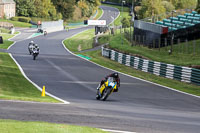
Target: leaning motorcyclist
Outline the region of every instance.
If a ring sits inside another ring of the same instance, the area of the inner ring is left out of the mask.
[[[117,82],[117,86],[115,90],[114,91],[114,92],[118,92],[118,87],[120,87],[120,81],[119,74],[117,72],[113,72],[115,73],[112,73],[106,76],[101,82],[97,88],[98,91],[97,90],[97,96],[96,97],[100,96],[98,94],[99,94],[98,90],[99,92],[100,87],[107,81],[109,77],[113,77],[115,79],[113,80]]]
[[[29,49],[30,55],[32,53],[33,49],[35,46],[35,45],[34,41],[31,41],[28,46],[28,51]]]
[[[36,43],[34,47],[33,46],[33,51],[37,52],[39,55],[39,50],[40,52],[39,47]]]
[[[31,41],[28,46],[32,46],[34,43],[34,41]]]

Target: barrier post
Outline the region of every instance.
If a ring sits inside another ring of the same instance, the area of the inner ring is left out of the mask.
[[[161,39],[159,37],[159,50],[160,52],[161,43]]]
[[[195,55],[196,42],[197,41],[193,40],[193,54]]]
[[[41,96],[44,97],[45,97],[45,86],[43,86],[42,92]]]

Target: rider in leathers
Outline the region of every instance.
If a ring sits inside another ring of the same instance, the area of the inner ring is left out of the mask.
[[[114,79],[117,83],[117,87],[114,91],[114,92],[118,92],[118,87],[120,87],[120,81],[119,74],[116,72],[112,73],[111,74],[106,76],[101,82],[97,88],[98,92],[97,90],[97,96],[95,97],[99,97],[99,90],[101,86],[102,85],[106,82],[109,77],[113,77]]]

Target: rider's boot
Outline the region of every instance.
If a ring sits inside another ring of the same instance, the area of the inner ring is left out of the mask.
[[[100,99],[99,91],[100,87],[100,83],[99,86],[98,85],[97,90],[96,99]]]
[[[115,91],[113,92],[118,92],[118,88],[117,88],[113,90]]]

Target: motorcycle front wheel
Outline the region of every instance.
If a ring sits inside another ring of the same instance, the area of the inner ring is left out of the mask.
[[[112,88],[108,87],[106,87],[103,92],[102,95],[101,100],[105,101],[108,97],[110,94],[112,90]]]
[[[33,60],[37,59],[36,58],[35,54],[33,57]]]

